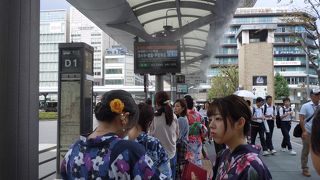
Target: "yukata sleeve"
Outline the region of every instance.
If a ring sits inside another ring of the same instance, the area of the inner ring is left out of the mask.
[[[242,172],[239,176],[238,180],[271,180],[272,178],[271,174],[268,169],[261,160],[257,160],[259,161],[254,161],[247,167],[245,171]]]
[[[74,145],[71,145],[70,148],[64,157],[60,166],[60,172],[61,178],[65,180],[68,179],[69,179],[68,176],[68,165],[69,161]]]
[[[64,158],[63,160],[60,167],[60,172],[61,178],[65,180],[66,179],[67,179],[66,165],[66,161]]]
[[[158,142],[158,149],[157,147],[158,151],[160,160],[160,163],[158,167],[159,173],[165,175],[166,177],[170,177],[176,172],[172,172],[170,165],[170,162],[168,156],[160,142]]]
[[[112,150],[111,157],[110,155],[111,169],[112,169],[109,175],[111,179],[157,179],[160,175],[159,171],[154,167],[154,163],[150,157],[146,155],[144,147],[137,143],[132,141],[119,141]]]

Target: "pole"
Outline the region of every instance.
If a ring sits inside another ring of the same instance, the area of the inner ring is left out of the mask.
[[[156,93],[160,91],[163,91],[163,75],[156,75],[155,78],[155,89]]]
[[[146,101],[148,97],[148,74],[144,74],[144,86],[145,100]]]
[[[307,98],[306,98],[307,100],[310,96],[310,89],[309,84],[310,86],[309,77],[309,58],[307,52],[306,55],[306,78],[307,90],[306,88],[307,94]]]
[[[175,102],[176,98],[176,85],[175,76],[176,78],[175,74],[171,74],[171,101]]]

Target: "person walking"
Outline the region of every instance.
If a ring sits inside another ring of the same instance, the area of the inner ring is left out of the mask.
[[[113,90],[103,94],[101,101],[96,106],[94,112],[99,124],[97,128],[90,134],[85,136],[80,136],[80,139],[74,143],[66,154],[61,164],[61,175],[63,179],[142,179],[155,177],[156,178],[160,176],[160,174],[156,174],[152,165],[153,163],[150,157],[146,155],[144,147],[136,142],[121,139],[127,136],[128,132],[137,122],[139,115],[139,110],[134,100],[128,92],[121,90]]]
[[[310,95],[311,101],[304,104],[303,104],[299,113],[299,117],[300,123],[299,121],[302,130],[302,134],[301,136],[303,144],[301,156],[301,162],[302,174],[307,177],[310,177],[311,175],[309,171],[308,163],[308,159],[310,143],[310,137],[311,127],[309,126],[305,126],[307,122],[306,123],[307,119],[312,119],[313,116],[315,111],[318,107],[320,98],[320,89],[312,89],[310,93]]]
[[[153,166],[157,168],[159,172],[170,178],[174,175],[174,172],[171,172],[170,163],[168,156],[165,150],[158,139],[154,137],[147,134],[150,125],[154,117],[154,114],[152,106],[151,106],[146,103],[140,103],[138,104],[139,110],[139,119],[137,124],[130,130],[128,134],[130,140],[133,140],[145,147],[146,153],[152,160],[154,164]]]
[[[292,117],[293,112],[290,106],[290,99],[288,98],[284,98],[283,100],[283,104],[284,106],[279,108],[279,113],[281,121],[281,130],[283,137],[283,139],[281,145],[281,151],[284,152],[286,151],[286,148],[288,148],[290,154],[292,155],[296,155],[296,153],[292,148],[292,146],[290,140],[290,134],[289,134],[291,127],[291,123],[293,120],[293,115]]]
[[[211,122],[209,126],[211,130],[211,134],[215,142],[219,144],[226,144],[228,148],[220,152],[217,157],[215,165],[213,169],[213,180],[232,179],[259,180],[270,180],[272,177],[267,167],[263,161],[259,156],[260,147],[249,145],[247,145],[245,136],[249,130],[251,118],[251,112],[245,101],[237,95],[231,95],[223,98],[215,99],[210,105],[208,111],[208,116]]]
[[[274,155],[277,151],[274,148],[272,140],[274,128],[276,112],[276,108],[275,107],[272,103],[272,96],[268,95],[267,97],[266,95],[266,102],[263,109],[264,113],[265,120],[266,120],[269,127],[269,132],[266,132],[266,144],[269,151],[269,153]]]
[[[164,91],[160,91],[156,93],[155,98],[156,106],[156,110],[154,118],[151,124],[149,134],[159,139],[161,143],[166,151],[170,160],[170,165],[172,172],[175,172],[176,164],[176,144],[179,134],[179,128],[177,119],[173,112],[173,110],[170,104],[170,99],[168,94]],[[172,180],[176,177],[172,176]]]
[[[189,126],[187,116],[187,107],[186,103],[184,99],[179,99],[175,101],[174,106],[174,112],[178,118],[179,130],[179,136],[177,142],[177,160],[176,179],[181,179],[182,171],[186,162],[186,155],[188,142]]]
[[[263,98],[259,97],[256,100],[256,107],[253,107],[253,115],[251,123],[251,144],[254,145],[255,145],[255,141],[258,133],[259,133],[261,145],[263,149],[263,151],[262,155],[265,156],[269,155],[270,154],[267,150],[267,147],[266,142],[264,137],[265,129],[263,121],[265,121],[265,118],[263,114],[263,107],[262,109],[263,101],[264,101]]]

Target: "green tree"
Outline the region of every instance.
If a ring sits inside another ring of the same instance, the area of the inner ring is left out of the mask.
[[[285,78],[278,73],[277,73],[275,77],[274,88],[275,86],[275,99],[281,99],[285,97],[288,97],[289,95],[289,87],[287,82]]]
[[[239,84],[239,75],[237,66],[230,66],[228,67],[223,67],[219,69],[219,74],[211,79],[211,88],[208,93],[208,98],[210,99],[222,97],[232,94],[235,92]]]

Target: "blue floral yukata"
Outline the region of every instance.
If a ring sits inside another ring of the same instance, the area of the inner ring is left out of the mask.
[[[268,180],[273,179],[268,169],[259,156],[260,147],[252,145],[240,145],[231,153],[230,149],[226,149],[222,151],[219,154],[216,161],[216,165],[213,170],[214,174],[213,176],[213,180]]]
[[[153,161],[154,165],[160,172],[168,177],[171,177],[172,175],[171,169],[170,166],[170,161],[167,154],[166,154],[165,150],[158,139],[145,133],[146,132],[142,132],[136,139],[136,143],[137,142],[143,146],[145,147],[146,153]]]
[[[81,136],[79,140],[69,149],[62,162],[61,167],[61,174],[63,179],[75,179],[79,180],[96,179],[106,179],[110,180],[123,179],[164,179],[163,175],[157,175],[156,170],[153,169],[153,162],[150,157],[145,154],[144,147],[133,141],[123,140],[113,133],[109,133],[102,136],[99,136],[95,138],[89,139],[87,137]]]

